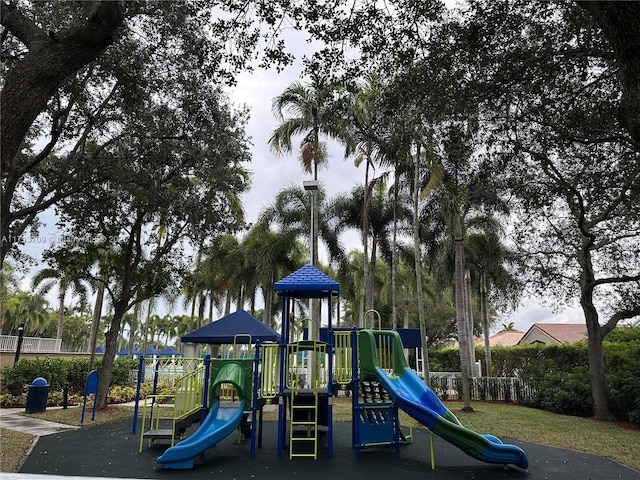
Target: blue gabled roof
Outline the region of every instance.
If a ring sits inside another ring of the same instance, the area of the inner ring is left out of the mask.
[[[329,292],[340,292],[340,287],[339,283],[329,277],[311,264],[307,264],[274,284],[274,291],[279,292],[285,292],[291,295],[298,296],[305,298],[325,295]]]
[[[258,339],[262,342],[271,341],[280,342],[280,335],[271,328],[242,309],[237,311],[218,320],[202,327],[181,337],[181,342],[186,343],[225,344],[234,344],[232,343],[244,344],[249,343],[249,335],[251,338],[251,343],[255,343]]]

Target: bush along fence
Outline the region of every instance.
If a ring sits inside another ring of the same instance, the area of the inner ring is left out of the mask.
[[[589,417],[593,415],[593,408],[588,369],[588,348],[585,341],[573,344],[547,345],[530,345],[511,347],[494,347],[491,354],[492,364],[491,377],[474,379],[472,385],[472,399],[511,401],[558,413]],[[608,399],[611,411],[618,420],[640,424],[640,339],[637,334],[631,335],[636,330],[629,327],[620,330],[629,338],[616,341],[605,341],[604,350]],[[458,348],[447,348],[430,351],[430,370],[460,371]],[[436,392],[449,398],[461,398],[461,381],[449,380],[432,379],[432,384]],[[476,348],[476,359],[486,365],[483,348]]]

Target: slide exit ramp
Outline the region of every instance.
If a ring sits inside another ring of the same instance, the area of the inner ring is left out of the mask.
[[[221,406],[219,396],[215,397],[208,415],[198,430],[186,439],[165,451],[157,460],[165,469],[190,469],[194,467],[195,458],[202,454],[235,431],[242,421],[244,411],[247,404],[247,398],[250,394],[251,377],[247,378],[247,369],[245,363],[251,364],[251,360],[243,362],[225,360],[218,372],[211,387],[212,392],[219,391],[222,384],[234,384],[241,400],[228,407]]]
[[[447,409],[437,396],[415,372],[409,367],[403,352],[400,336],[394,331],[386,331],[362,330],[359,334],[359,348],[361,377],[378,379],[387,391],[397,406],[436,434],[472,457],[488,463],[513,464],[525,470],[528,466],[528,458],[525,452],[517,446],[504,444],[497,438],[491,435],[482,435],[463,427],[453,413]],[[378,359],[381,354],[380,349],[381,344],[393,351],[381,353],[392,357],[392,369],[386,371],[380,368]],[[379,340],[384,336],[392,337],[391,342]]]

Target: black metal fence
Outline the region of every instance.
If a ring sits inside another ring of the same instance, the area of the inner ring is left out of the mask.
[[[475,377],[470,379],[471,383],[471,400],[477,400],[498,401],[519,403],[524,404],[530,404],[535,400],[537,393],[537,388],[521,378],[515,377]],[[443,400],[462,400],[462,380],[460,376],[448,375],[447,376],[435,374],[431,376],[431,389]]]

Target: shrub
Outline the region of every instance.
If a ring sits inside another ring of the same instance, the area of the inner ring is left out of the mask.
[[[124,385],[129,384],[129,378],[131,370],[136,370],[139,366],[139,361],[134,359],[122,358],[117,358],[113,365],[111,380],[110,385]]]
[[[12,367],[5,367],[3,374],[3,388],[9,393],[13,395],[19,395],[27,390],[28,385],[30,385],[35,378],[42,377],[46,379],[51,389],[55,390],[67,385],[67,377],[66,360],[62,359],[54,359],[47,357],[42,359],[28,360],[21,360]]]
[[[615,417],[621,420],[640,423],[640,378],[638,374],[640,370],[640,341],[631,339],[627,343],[607,343],[605,357],[609,373],[607,377],[608,396],[610,400],[610,410]],[[614,330],[629,330],[625,328]]]
[[[582,366],[576,367],[570,372],[550,372],[546,374],[538,384],[538,393],[537,402],[539,407],[543,409],[562,414],[589,417],[593,415],[593,402],[592,400],[588,369]]]
[[[108,394],[108,403],[124,403],[135,400],[136,388],[128,385],[117,385],[110,388]]]
[[[528,345],[512,347],[496,347],[492,349],[492,377],[519,377],[525,383],[516,383],[514,391],[504,389],[505,401],[514,400],[530,406],[567,414],[589,416],[593,415],[593,405],[588,370],[588,346],[585,341],[572,344],[548,345]],[[640,369],[640,329],[631,327],[616,329],[607,336],[604,347],[609,406],[616,419],[640,423],[640,378],[637,373]],[[444,370],[459,371],[459,350],[450,348],[430,351],[430,359],[436,359],[436,364],[445,366]],[[477,387],[479,397],[489,399],[502,392],[502,388],[490,381],[478,380]],[[476,356],[484,363],[484,348],[476,348]]]

